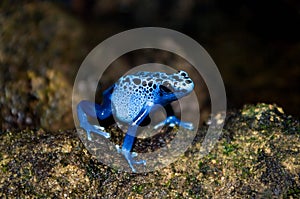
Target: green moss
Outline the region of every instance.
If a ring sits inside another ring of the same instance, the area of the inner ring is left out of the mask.
[[[143,189],[145,188],[146,184],[141,184],[137,185],[133,185],[132,187],[132,191],[136,193],[141,194],[143,193]]]
[[[210,166],[207,165],[209,164],[203,163],[201,160],[198,165],[199,169],[199,171],[205,175],[206,174],[210,171]]]
[[[169,188],[171,184],[171,180],[169,180],[163,185],[168,188]]]
[[[246,178],[250,177],[251,174],[250,169],[249,167],[242,167],[242,178],[246,179]]]
[[[239,147],[238,146],[237,144],[233,144],[225,142],[223,144],[223,154],[228,155]]]
[[[2,165],[4,164],[0,165],[2,172],[5,172],[3,173],[7,172],[8,168],[8,164],[6,164]]]
[[[300,196],[300,187],[294,187],[296,188],[292,188],[287,191],[286,198],[295,197],[295,198]]]

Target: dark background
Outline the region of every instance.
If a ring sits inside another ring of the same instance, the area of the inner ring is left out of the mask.
[[[121,31],[133,28],[148,26],[155,26],[173,29],[188,35],[200,43],[208,52],[217,64],[225,83],[229,107],[239,108],[246,103],[254,103],[258,102],[275,103],[283,107],[287,113],[299,116],[299,104],[300,50],[300,3],[295,0],[284,0],[264,1],[252,0],[240,1],[236,0],[226,1],[215,1],[211,0],[203,1],[190,0],[182,1],[171,0],[157,1],[150,0],[96,1],[91,0],[85,1],[75,0],[57,3],[80,19],[85,25],[87,30],[87,42],[91,49],[106,38]]]
[[[161,1],[153,0],[76,0],[20,1],[2,0],[0,4],[0,117],[1,129],[36,127],[43,127],[47,129],[73,128],[73,122],[71,106],[72,86],[78,70],[83,60],[94,47],[106,39],[118,33],[133,28],[154,26],[173,29],[183,33],[194,39],[205,48],[217,65],[225,84],[228,105],[229,109],[238,109],[247,104],[265,103],[278,105],[288,114],[299,117],[300,95],[299,89],[300,69],[300,3],[295,0],[285,0],[263,1],[254,0],[238,1],[221,1],[207,0],[203,1],[189,0],[165,0]],[[101,89],[107,88],[129,69],[140,64],[155,62],[164,64],[179,69],[186,69],[188,64],[176,56],[169,53],[152,50],[139,50],[120,57],[108,68],[113,71],[103,75],[99,85]],[[200,104],[201,118],[208,118],[210,105],[208,94],[205,89],[205,83],[200,80],[192,70],[186,70],[196,84],[195,88]],[[101,103],[101,90],[98,94]]]

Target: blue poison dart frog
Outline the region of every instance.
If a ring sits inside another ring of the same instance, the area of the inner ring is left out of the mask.
[[[104,131],[104,127],[97,125],[93,125],[89,123],[88,118],[96,118],[101,121],[107,119],[113,115],[119,120],[129,125],[121,149],[117,144],[116,146],[119,153],[123,154],[133,172],[135,172],[134,164],[142,164],[146,165],[146,160],[137,161],[133,158],[137,156],[137,153],[131,151],[137,135],[137,129],[149,116],[150,111],[154,110],[156,105],[160,105],[166,108],[167,114],[166,119],[154,126],[154,130],[162,126],[167,125],[172,127],[177,125],[190,130],[194,129],[192,123],[180,121],[174,114],[173,109],[167,108],[171,106],[170,103],[191,93],[194,87],[194,83],[189,77],[187,73],[183,71],[178,71],[177,73],[169,74],[161,72],[140,72],[123,76],[114,84],[103,92],[103,99],[101,104],[96,104],[90,101],[82,100],[77,107],[77,111],[80,127],[86,131],[88,140],[91,141],[91,132],[109,138],[110,134]]]

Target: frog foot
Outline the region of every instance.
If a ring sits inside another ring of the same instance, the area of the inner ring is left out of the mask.
[[[91,125],[90,123],[86,122],[85,123],[81,123],[80,126],[82,128],[86,131],[88,140],[90,141],[92,140],[91,136],[91,132],[95,133],[102,136],[106,138],[110,138],[110,134],[106,132],[104,132],[104,127],[97,125]]]
[[[184,122],[180,120],[175,116],[168,116],[165,120],[161,122],[154,126],[154,129],[157,129],[165,125],[167,125],[171,127],[175,127],[173,126],[177,125],[184,128],[189,130],[193,130],[194,128],[192,123],[188,122]]]
[[[124,156],[127,161],[129,165],[132,170],[132,172],[136,172],[135,168],[132,166],[135,164],[141,164],[146,165],[146,160],[142,160],[138,161],[134,160],[133,158],[137,157],[138,154],[135,152],[131,152],[127,150],[121,149],[119,145],[116,145],[116,150],[117,148],[118,153],[120,153]]]

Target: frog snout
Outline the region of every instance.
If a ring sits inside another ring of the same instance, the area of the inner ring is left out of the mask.
[[[187,78],[183,80],[182,85],[183,88],[188,90],[189,91],[193,90],[194,86],[194,84],[192,80],[193,79]]]
[[[190,78],[186,72],[183,71],[178,74],[182,75],[179,77],[181,77],[179,81],[179,86],[181,91],[188,93],[192,91],[194,88],[194,83],[191,78]]]

